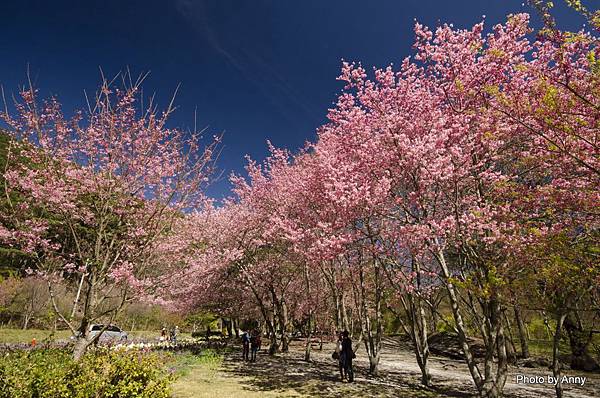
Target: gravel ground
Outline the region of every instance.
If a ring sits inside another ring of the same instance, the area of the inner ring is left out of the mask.
[[[464,361],[437,356],[430,357],[430,367],[433,384],[433,388],[423,388],[420,384],[420,372],[413,353],[407,344],[396,339],[385,338],[380,365],[380,376],[371,378],[367,373],[368,361],[363,346],[358,350],[355,362],[355,383],[340,382],[335,360],[330,359],[334,344],[325,344],[322,351],[314,349],[310,365],[303,361],[303,342],[292,342],[289,353],[270,357],[261,351],[257,363],[240,363],[240,355],[231,354],[226,357],[221,371],[232,377],[244,377],[244,384],[251,390],[273,393],[279,391],[281,395],[331,397],[473,397],[476,391],[467,367]],[[554,389],[552,385],[517,384],[517,375],[548,377],[551,373],[550,369],[538,368],[519,368],[511,366],[505,389],[505,396],[513,398],[546,397],[554,397]],[[574,384],[564,385],[564,396],[574,398],[600,398],[600,374],[574,371],[565,371],[566,376],[585,376],[587,380],[583,386]]]

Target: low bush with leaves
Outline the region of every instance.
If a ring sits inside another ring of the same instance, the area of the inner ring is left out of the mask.
[[[169,386],[174,377],[166,371],[165,358],[154,354],[135,352],[96,350],[85,355],[79,362],[75,362],[68,352],[61,350],[50,349],[13,352],[5,354],[0,361],[0,398],[51,398],[146,398],[168,398],[170,394]]]

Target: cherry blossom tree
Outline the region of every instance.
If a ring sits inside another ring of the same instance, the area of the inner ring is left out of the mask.
[[[396,290],[412,292],[409,312],[414,328],[412,334],[425,385],[429,382],[427,367],[427,333],[423,305],[428,305],[427,291],[441,283],[447,291],[459,339],[476,386],[482,396],[500,396],[506,379],[507,361],[504,314],[516,272],[524,266],[515,255],[536,242],[536,236],[549,236],[555,232],[580,230],[593,240],[597,222],[597,134],[593,120],[597,111],[590,98],[596,90],[594,38],[583,33],[559,44],[547,40],[529,41],[528,15],[510,15],[505,25],[495,25],[491,34],[483,35],[483,22],[466,31],[445,24],[433,32],[417,23],[416,57],[406,59],[396,73],[392,67],[375,71],[375,80],[369,80],[363,67],[345,63],[340,79],[348,85],[329,115],[330,122],[319,131],[318,141],[295,156],[274,148],[263,169],[252,162],[249,171],[251,183],[244,186],[253,212],[267,222],[260,235],[267,241],[276,238],[285,241],[310,264],[340,266],[353,295],[373,373],[377,371],[381,324],[381,305],[387,286],[384,276]],[[479,366],[470,353],[465,322],[467,317],[478,326],[486,347],[485,362]],[[324,271],[325,282],[332,286],[331,280]]]
[[[88,330],[90,324],[105,319],[110,323],[125,303],[153,286],[153,279],[161,274],[161,268],[149,266],[161,238],[170,232],[173,222],[189,210],[203,207],[206,201],[203,191],[212,167],[212,158],[217,139],[203,148],[199,135],[168,128],[166,122],[173,110],[172,105],[159,114],[154,103],[139,105],[142,79],[132,83],[128,75],[124,75],[122,88],[105,79],[87,110],[75,113],[72,118],[65,117],[57,100],[52,98],[40,104],[31,86],[21,92],[22,101],[15,103],[16,115],[5,111],[2,116],[13,139],[4,176],[4,188],[9,204],[0,232],[3,242],[36,256],[36,267],[29,272],[36,272],[47,280],[53,305],[58,315],[77,337],[73,355],[78,359],[94,341]],[[61,280],[71,281],[76,297],[71,312],[65,314],[57,308],[53,286]],[[15,162],[17,156],[28,161]]]
[[[417,54],[413,61],[406,59],[397,73],[390,68],[375,71],[375,81],[370,81],[363,67],[346,64],[341,77],[354,92],[344,93],[330,117],[343,138],[333,146],[341,149],[349,142],[352,147],[344,150],[351,161],[338,158],[333,162],[349,177],[340,176],[337,183],[345,178],[360,182],[368,174],[374,175],[375,180],[388,185],[392,196],[387,215],[398,223],[390,231],[400,230],[401,247],[416,253],[424,249],[438,264],[441,280],[446,286],[458,333],[476,386],[482,396],[499,396],[505,383],[507,363],[502,315],[511,273],[518,269],[512,250],[529,245],[535,234],[543,235],[552,231],[587,231],[589,237],[597,227],[598,180],[595,169],[598,158],[597,135],[594,122],[584,121],[587,115],[594,119],[597,110],[590,101],[596,82],[593,59],[594,39],[582,33],[559,45],[543,40],[531,44],[527,37],[529,31],[527,15],[510,16],[505,25],[496,25],[490,35],[483,36],[483,23],[470,30],[455,30],[449,25],[440,26],[434,33],[417,23]],[[465,302],[481,307],[469,315],[480,325],[487,352],[482,371],[470,355],[464,323]],[[355,201],[372,199],[374,190],[361,192]]]

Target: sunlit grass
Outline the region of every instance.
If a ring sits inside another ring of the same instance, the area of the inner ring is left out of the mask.
[[[227,398],[293,397],[303,396],[293,391],[262,391],[250,388],[248,383],[249,377],[239,377],[222,371],[224,355],[216,351],[208,349],[198,355],[188,354],[178,354],[174,366],[177,379],[172,388],[174,398],[211,398],[215,396]]]
[[[38,343],[49,341],[66,340],[70,338],[71,332],[67,330],[59,330],[55,332],[51,330],[27,329],[28,330],[16,329],[0,328],[0,344],[7,343],[30,343],[35,338]]]

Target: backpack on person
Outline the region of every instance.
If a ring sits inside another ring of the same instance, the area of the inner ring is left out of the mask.
[[[242,343],[245,344],[249,344],[250,342],[250,338],[247,332],[244,332],[243,336],[242,334]]]

